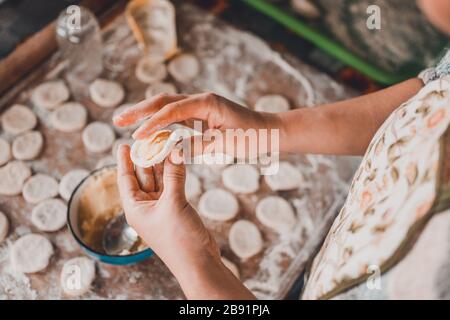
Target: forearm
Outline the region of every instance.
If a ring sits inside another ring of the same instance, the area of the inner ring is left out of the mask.
[[[344,101],[310,108],[304,108],[278,114],[280,123],[280,148],[282,152],[301,153],[338,154],[360,155],[364,153],[374,134],[390,114],[399,106],[417,93],[423,85],[420,79],[411,79],[392,87],[367,95]]]
[[[203,254],[200,258],[199,256],[194,263],[181,269],[178,268],[174,273],[183,291],[188,299],[201,300],[207,299],[210,300],[251,300],[255,299],[254,295],[236,278],[220,260]]]

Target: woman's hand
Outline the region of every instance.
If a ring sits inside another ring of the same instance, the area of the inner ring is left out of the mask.
[[[253,298],[252,294],[243,286],[221,262],[219,249],[215,241],[203,224],[197,213],[185,199],[185,168],[183,164],[175,164],[172,160],[168,159],[161,165],[145,169],[139,168],[137,171],[140,177],[136,176],[134,166],[130,158],[130,147],[126,145],[120,145],[118,152],[118,186],[127,221],[152,250],[160,257],[176,277],[188,298],[197,299],[249,299]]]
[[[278,128],[279,121],[277,114],[264,113],[256,112],[235,103],[213,93],[201,93],[203,94],[185,95],[174,95],[160,94],[150,99],[145,100],[126,110],[113,118],[114,124],[118,126],[129,126],[141,120],[150,117],[133,133],[133,138],[140,139],[147,137],[154,132],[163,128],[173,123],[183,122],[195,119],[205,121],[209,129],[219,129],[219,130],[240,128],[241,129],[265,129]]]

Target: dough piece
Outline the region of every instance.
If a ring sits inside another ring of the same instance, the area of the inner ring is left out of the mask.
[[[158,94],[165,93],[171,95],[177,94],[178,91],[176,87],[172,83],[164,82],[156,82],[148,87],[146,90],[145,95],[146,99],[149,99]]]
[[[183,83],[189,82],[193,79],[198,75],[200,71],[200,67],[198,59],[194,55],[190,54],[181,54],[170,61],[168,65],[168,70],[171,76],[176,80]]]
[[[36,174],[27,180],[24,185],[22,193],[25,200],[30,203],[38,203],[44,200],[52,198],[58,195],[58,182],[52,177],[48,175],[42,174]]]
[[[130,156],[134,164],[143,168],[148,168],[162,162],[172,151],[179,142],[184,139],[198,135],[201,135],[201,133],[190,128],[179,124],[172,124],[164,129],[156,132],[144,139],[135,141],[131,148]]]
[[[223,189],[218,188],[209,190],[202,195],[199,201],[199,212],[204,216],[212,220],[221,221],[226,221],[234,218],[238,213],[239,209],[239,205],[237,200],[234,195],[227,191]]]
[[[266,95],[261,97],[256,101],[255,106],[255,110],[260,112],[264,112],[275,113],[289,111],[290,109],[289,101],[284,97],[280,95],[272,94],[274,95]]]
[[[113,156],[109,155],[108,156],[101,158],[96,164],[95,169],[101,169],[101,168],[109,166],[114,165],[116,164],[116,160]]]
[[[95,262],[90,259],[86,257],[77,257],[69,260],[65,262],[61,272],[60,283],[64,293],[70,296],[75,297],[80,296],[89,291],[92,283],[95,278]]]
[[[247,164],[236,164],[226,168],[222,173],[222,181],[225,186],[233,192],[247,194],[256,192],[259,188],[259,181],[260,175],[258,170],[254,166]]]
[[[114,141],[112,148],[112,156],[115,158],[117,158],[117,154],[118,148],[120,145],[125,144],[131,146],[133,142],[133,139],[129,138],[120,138]]]
[[[89,175],[89,171],[82,169],[75,169],[68,172],[61,178],[58,189],[59,190],[59,194],[64,200],[69,201],[70,198],[73,192],[80,182]]]
[[[156,58],[152,56],[148,56],[141,58],[138,62],[136,66],[135,73],[137,79],[144,83],[153,83],[162,80],[167,77],[167,70],[165,64],[161,58]]]
[[[67,102],[52,112],[51,117],[51,122],[53,127],[58,130],[64,132],[75,132],[79,131],[85,127],[87,120],[87,116],[88,116],[86,108],[80,103],[76,102]]]
[[[11,148],[9,142],[5,140],[2,138],[0,138],[0,166],[2,166],[8,162],[10,159],[11,161]]]
[[[53,232],[58,230],[64,227],[67,221],[67,206],[62,200],[58,199],[50,199],[41,202],[37,206],[33,208],[31,218],[32,223],[36,226],[39,230],[47,232]]]
[[[221,257],[221,259],[224,265],[232,272],[235,277],[239,279],[240,277],[240,275],[238,267],[232,262],[224,257]]]
[[[51,242],[44,236],[37,234],[28,234],[18,239],[11,247],[11,263],[14,269],[14,270],[25,273],[35,273],[43,270],[48,266],[50,259],[54,252]]]
[[[101,107],[106,108],[112,108],[120,104],[124,98],[125,92],[121,84],[117,82],[104,79],[97,79],[89,86],[89,90],[92,101]]]
[[[274,191],[279,191],[292,190],[298,188],[304,180],[302,174],[291,164],[288,162],[282,161],[274,165],[278,165],[279,167],[277,173],[272,175],[265,175],[264,178],[269,187]]]
[[[54,81],[50,81],[42,84],[36,87],[33,91],[31,97],[32,102],[35,106],[49,110],[53,109],[69,99],[70,94],[69,90],[62,80],[58,80]]]
[[[187,201],[188,200],[192,200],[198,197],[201,193],[201,183],[199,178],[194,174],[190,172],[187,172],[186,175],[185,192]]]
[[[7,218],[4,213],[0,211],[0,245],[6,238],[8,233],[9,227],[9,222]]]
[[[18,195],[22,192],[22,188],[25,182],[31,175],[31,171],[29,167],[24,163],[20,161],[11,161],[6,165],[0,168],[0,194],[2,195],[13,196]]]
[[[296,217],[293,209],[289,202],[282,198],[278,196],[268,196],[260,201],[257,205],[255,210],[256,212],[256,216],[261,223],[266,226],[280,233],[287,232],[291,230],[296,223]]]
[[[262,250],[263,246],[263,242],[261,234],[259,230],[255,224],[249,221],[245,220],[239,220],[233,224],[230,230],[229,235],[229,244],[231,249],[236,255],[242,259],[247,259],[257,254]]]
[[[14,104],[12,107],[5,111],[1,119],[4,131],[10,134],[15,135],[28,131],[32,129],[36,126],[37,122],[37,118],[33,111],[31,111],[28,107],[18,104]]]
[[[20,160],[31,160],[37,158],[43,149],[44,141],[42,134],[38,131],[32,131],[21,134],[14,139],[12,146],[12,152],[15,159]]]
[[[86,127],[83,131],[82,136],[82,140],[85,147],[88,151],[95,153],[100,153],[105,152],[111,148],[115,140],[115,136],[114,132],[111,127],[107,124],[102,122],[93,122]]]

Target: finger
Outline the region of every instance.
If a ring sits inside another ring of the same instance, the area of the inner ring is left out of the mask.
[[[174,95],[160,94],[148,99],[144,100],[131,107],[126,109],[118,115],[114,116],[113,121],[115,125],[120,127],[124,126],[128,126],[133,124],[153,114],[167,104],[184,99],[188,96],[184,95]]]
[[[153,192],[157,191],[156,190],[155,180],[153,167],[145,168],[140,167],[136,166],[135,170],[137,179],[141,190],[148,193]]]
[[[164,167],[164,163],[159,163],[154,166],[155,185],[156,191],[161,192],[162,192],[163,188],[163,177]]]
[[[125,144],[121,144],[118,149],[118,161],[117,165],[118,175],[118,182],[119,192],[122,200],[129,199],[135,200],[136,195],[138,194],[140,190],[138,182],[136,178],[134,170],[134,166],[131,160],[130,155],[130,147]]]
[[[180,196],[184,197],[185,193],[185,181],[186,173],[185,166],[183,161],[179,161],[180,154],[179,150],[174,150],[169,157],[165,160],[164,165],[163,181],[164,185],[163,195],[173,198],[173,196]]]
[[[188,120],[193,119],[203,120],[207,121],[212,111],[212,100],[209,94],[200,94],[198,95],[194,95],[188,98],[170,103],[166,105],[158,111],[149,119],[144,122],[133,134],[133,139],[142,139],[149,136],[156,131],[171,124]]]

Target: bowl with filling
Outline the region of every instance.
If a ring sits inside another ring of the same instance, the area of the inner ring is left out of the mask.
[[[110,221],[123,213],[122,207],[117,184],[117,169],[114,164],[94,171],[79,184],[73,193],[69,201],[68,208],[68,225],[74,237],[79,244],[88,254],[101,261],[109,264],[122,265],[135,263],[151,257],[153,253],[139,237],[136,242],[130,250],[125,250],[116,255],[107,254],[103,247],[103,236],[104,230]]]

